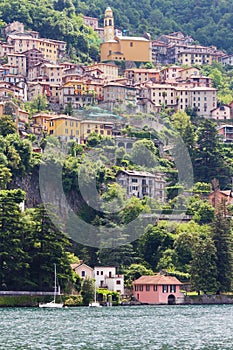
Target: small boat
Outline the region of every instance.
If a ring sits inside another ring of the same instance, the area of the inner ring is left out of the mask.
[[[54,298],[51,302],[45,303],[39,303],[39,307],[42,308],[61,308],[65,305],[62,302],[58,303],[57,301],[56,303],[57,287],[57,283],[56,268],[56,264],[54,264]]]
[[[102,307],[99,302],[91,302],[90,304],[89,302],[89,307]]]
[[[96,287],[95,285],[94,298],[94,302],[89,303],[89,307],[102,307],[98,301],[96,299]]]

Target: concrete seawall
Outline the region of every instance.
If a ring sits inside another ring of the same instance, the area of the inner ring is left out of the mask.
[[[184,300],[184,304],[190,304],[194,305],[199,304],[233,304],[233,298],[226,295],[209,295],[203,294],[205,295],[195,296],[185,296]]]

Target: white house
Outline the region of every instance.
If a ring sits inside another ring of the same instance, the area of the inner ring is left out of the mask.
[[[139,198],[146,196],[159,200],[164,203],[165,199],[165,184],[164,175],[160,173],[153,174],[149,172],[136,171],[130,170],[121,170],[117,175],[117,183],[126,189],[127,195],[129,197],[135,196]]]
[[[221,106],[217,107],[212,110],[211,111],[211,118],[212,118],[216,120],[226,120],[231,119],[231,107],[229,105],[223,104]]]
[[[111,291],[119,292],[121,296],[123,293],[124,295],[124,275],[122,275],[116,274],[116,267],[109,267],[97,266],[99,267],[94,267],[94,276],[95,280],[96,288],[106,288]]]

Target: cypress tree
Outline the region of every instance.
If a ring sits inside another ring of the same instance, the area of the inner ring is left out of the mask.
[[[212,238],[214,242],[216,248],[217,260],[216,264],[217,264],[218,275],[217,278],[219,285],[219,292],[226,292],[232,290],[233,272],[233,237],[231,229],[231,223],[230,219],[225,214],[222,207],[217,213],[212,225]]]
[[[210,237],[206,237],[205,240],[201,239],[196,243],[194,247],[192,259],[190,272],[191,276],[191,286],[193,290],[201,291],[216,291],[218,288],[218,283],[217,279],[218,275],[217,266],[217,258],[216,249],[215,245],[213,241]]]

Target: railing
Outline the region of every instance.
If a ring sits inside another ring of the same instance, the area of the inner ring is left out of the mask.
[[[14,296],[18,295],[22,295],[37,296],[54,295],[54,294],[54,292],[50,292],[36,291],[0,291],[0,295],[16,295]],[[61,295],[61,293],[57,292],[55,294],[57,295]]]

